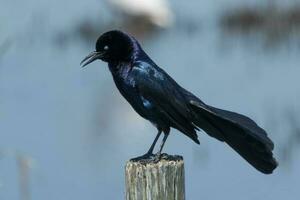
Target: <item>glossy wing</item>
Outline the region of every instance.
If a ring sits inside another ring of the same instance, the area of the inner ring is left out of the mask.
[[[188,105],[186,104],[186,100],[182,94],[180,90],[178,90],[177,83],[161,69],[156,66],[152,66],[147,63],[141,62],[132,69],[132,73],[135,78],[135,83],[141,98],[145,99],[155,108],[151,108],[156,111],[157,117],[163,115],[164,118],[168,120],[171,126],[179,130],[192,139],[197,143],[199,143],[195,129],[198,129],[192,123]]]

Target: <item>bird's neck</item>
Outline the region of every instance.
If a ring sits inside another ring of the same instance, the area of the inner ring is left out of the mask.
[[[132,68],[136,62],[140,61],[141,60],[148,60],[150,59],[137,42],[133,42],[133,50],[128,60],[117,60],[109,61],[108,64],[110,71],[113,73],[117,72],[121,70],[125,67],[126,68]]]
[[[108,65],[109,69],[114,77],[117,78],[123,78],[123,79],[127,76],[131,69],[133,65],[132,64],[130,61],[125,61],[127,62],[123,61],[124,62],[120,61],[112,61],[114,62],[109,62]]]
[[[139,50],[132,54],[131,59],[127,61],[112,61],[108,62],[108,65],[111,72],[114,75],[122,73],[124,70],[128,72],[134,67],[136,63],[141,61],[143,62],[147,62],[150,64],[154,63],[145,52],[141,49],[139,49]]]
[[[119,76],[123,77],[128,75],[132,68],[135,64],[136,63],[140,61],[146,62],[153,63],[153,62],[150,58],[144,51],[140,45],[137,40],[132,37],[130,37],[132,48],[131,55],[130,55],[128,60],[117,60],[108,62],[108,65],[110,70],[114,77],[115,76]]]

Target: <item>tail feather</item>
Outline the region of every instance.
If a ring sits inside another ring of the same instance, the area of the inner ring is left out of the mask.
[[[258,170],[266,174],[270,174],[277,167],[277,163],[274,157],[272,152],[274,145],[272,141],[268,138],[267,133],[254,122],[254,121],[247,117],[240,114],[228,111],[223,110],[209,106],[201,102],[191,100],[190,104],[195,114],[194,124],[202,129],[211,136],[216,138],[221,141],[224,141],[243,157],[247,161]]]

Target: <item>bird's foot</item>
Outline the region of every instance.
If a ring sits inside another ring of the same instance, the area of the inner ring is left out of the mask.
[[[134,158],[133,158],[129,160],[135,162],[148,163],[152,162],[156,163],[160,161],[164,154],[160,154],[159,152],[155,154],[149,153],[147,153],[141,156]]]
[[[149,161],[153,159],[155,155],[151,153],[147,152],[149,153],[143,154],[145,155],[140,156],[130,159],[130,161],[137,162],[138,161],[142,162],[143,161]]]

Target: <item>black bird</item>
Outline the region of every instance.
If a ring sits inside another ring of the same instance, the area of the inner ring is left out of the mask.
[[[135,159],[152,160],[159,160],[163,147],[172,127],[178,130],[193,140],[195,143],[200,144],[197,136],[196,131],[202,129],[209,135],[220,141],[225,142],[244,158],[249,163],[258,170],[266,174],[270,174],[278,166],[272,152],[274,145],[265,131],[249,118],[240,114],[216,108],[206,104],[190,92],[183,88],[162,69],[156,65],[152,59],[144,52],[137,40],[133,37],[123,32],[117,30],[113,30],[105,33],[99,37],[96,43],[96,50],[89,54],[81,63],[83,67],[96,60],[100,59],[107,62],[115,83],[120,92],[139,115],[148,120],[157,128],[158,132],[150,148],[146,154]],[[163,131],[164,135],[160,148],[157,154],[153,155],[153,149],[158,139]]]

